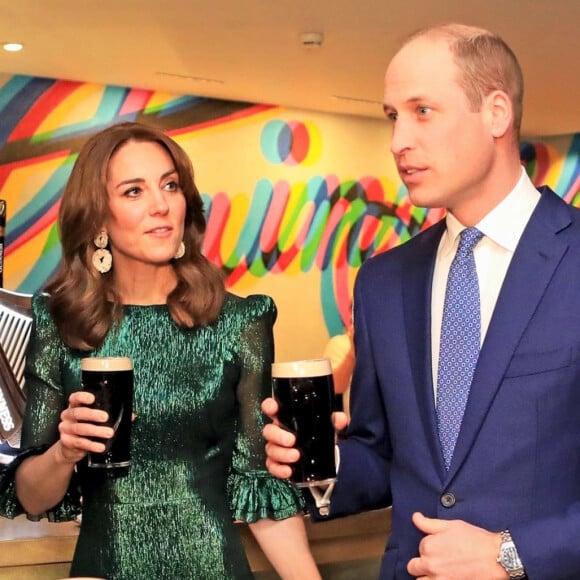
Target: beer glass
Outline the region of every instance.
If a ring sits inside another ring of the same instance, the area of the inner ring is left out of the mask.
[[[297,361],[273,363],[272,372],[273,395],[279,405],[278,418],[282,426],[295,434],[297,447],[301,455],[299,461],[293,465],[292,482],[299,487],[314,487],[332,484],[336,478],[335,455],[335,433],[332,421],[334,390],[331,365],[329,359],[311,359]]]
[[[110,417],[104,425],[111,427],[114,431],[113,437],[103,441],[106,447],[104,453],[88,453],[88,467],[111,469],[130,466],[130,441],[132,421],[133,391],[133,364],[131,359],[127,357],[107,357],[103,358],[93,357],[81,359],[81,377],[82,389],[95,394],[95,401],[90,407],[106,411]]]

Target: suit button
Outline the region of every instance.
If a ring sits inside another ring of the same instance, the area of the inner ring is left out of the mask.
[[[446,492],[441,496],[440,501],[441,505],[446,508],[450,508],[454,506],[456,502],[456,499],[453,493],[449,492]]]

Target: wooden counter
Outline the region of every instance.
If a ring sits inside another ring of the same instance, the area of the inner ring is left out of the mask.
[[[56,524],[50,523],[46,520],[39,522],[28,521],[23,515],[13,520],[0,518],[0,579],[5,580],[54,580],[67,577],[78,534],[79,525],[74,522]]]
[[[0,518],[0,580],[57,580],[67,577],[78,534],[79,526],[74,522],[54,524],[43,520],[39,522],[31,522],[22,516],[12,520]],[[317,562],[322,565],[334,562],[350,562],[379,558],[383,552],[390,529],[390,509],[383,509],[326,522],[313,523],[306,517],[306,525],[312,551]],[[251,567],[256,572],[271,570],[270,566],[247,527],[239,523],[243,540]]]
[[[382,557],[391,525],[391,514],[388,508],[332,520],[325,522],[312,523],[307,516],[306,521],[306,527],[311,549],[316,561],[320,565],[339,562],[350,562]],[[271,570],[271,566],[261,551],[248,528],[243,525],[242,536],[250,564],[253,571]]]

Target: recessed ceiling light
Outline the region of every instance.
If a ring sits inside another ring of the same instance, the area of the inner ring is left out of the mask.
[[[324,38],[323,34],[319,32],[305,32],[300,35],[301,44],[307,48],[319,48],[322,46]]]
[[[22,50],[23,48],[23,44],[19,43],[7,42],[2,45],[4,50],[8,52],[18,52]]]

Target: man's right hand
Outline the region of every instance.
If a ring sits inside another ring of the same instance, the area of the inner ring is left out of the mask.
[[[267,442],[265,447],[267,457],[266,462],[266,466],[269,472],[276,477],[283,479],[287,479],[291,477],[292,473],[292,464],[298,461],[300,457],[300,452],[294,447],[296,440],[294,434],[281,427],[277,419],[278,405],[274,398],[267,398],[262,402],[261,409],[273,422],[266,425],[263,431],[263,435]],[[339,431],[345,428],[348,423],[348,419],[345,413],[341,412],[337,412],[333,414],[333,421],[335,430]]]

